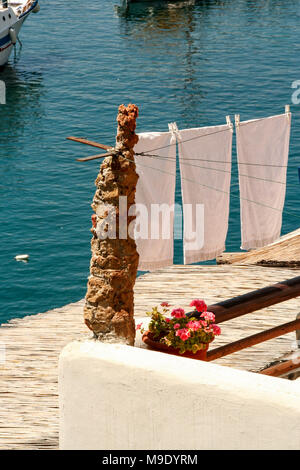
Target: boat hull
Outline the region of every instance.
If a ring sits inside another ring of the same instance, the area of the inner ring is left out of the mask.
[[[33,10],[37,9],[38,4],[38,0],[37,0],[31,4],[28,10],[23,13],[15,13],[12,7],[8,6],[8,8],[0,11],[0,67],[3,67],[7,62],[13,49],[13,42],[10,33],[10,28],[14,29],[16,37],[18,37],[21,28],[25,20]]]
[[[16,21],[9,24],[7,28],[0,33],[0,67],[6,64],[8,60],[13,48],[13,44],[10,35],[9,30],[11,27],[15,29],[16,34],[18,35],[23,23],[25,18],[21,18]]]

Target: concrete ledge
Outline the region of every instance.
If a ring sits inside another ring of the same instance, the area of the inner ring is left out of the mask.
[[[300,449],[300,381],[289,381],[238,370],[210,363],[201,362],[134,347],[106,344],[90,340],[71,343],[65,347],[60,356],[59,373],[60,427],[60,449],[90,449],[103,450],[129,449],[181,450],[220,449]]]

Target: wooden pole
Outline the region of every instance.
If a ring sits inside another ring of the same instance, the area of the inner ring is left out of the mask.
[[[115,152],[110,152],[103,154],[99,154],[87,157],[84,157],[76,159],[77,161],[84,162],[93,160],[107,157],[108,156],[114,156],[115,154]]]
[[[277,337],[296,330],[300,327],[300,319],[272,328],[231,343],[217,348],[213,349],[207,353],[207,359],[210,361],[215,360],[222,357],[263,342]]]
[[[81,138],[70,136],[71,137],[67,137],[67,139],[73,141],[77,142],[91,146],[99,148],[106,150],[110,150],[113,148],[110,146],[102,144],[83,138]]]
[[[134,344],[135,335],[134,312],[134,297],[133,290],[136,278],[139,258],[135,242],[128,233],[129,225],[135,220],[134,216],[128,217],[128,208],[135,203],[135,195],[138,176],[136,172],[133,149],[139,138],[135,133],[138,108],[131,104],[126,107],[121,105],[117,116],[118,128],[114,155],[106,157],[101,166],[96,182],[97,189],[91,206],[96,213],[92,216],[93,226],[92,230],[93,236],[91,243],[92,254],[90,268],[90,274],[84,310],[84,317],[86,325],[94,332],[94,336],[103,341],[114,342],[123,342],[130,345]],[[125,214],[121,212],[119,196],[125,203]]]
[[[284,375],[297,369],[300,369],[300,358],[299,356],[298,360],[292,360],[286,361],[270,367],[259,372],[260,374],[277,377]]]
[[[296,297],[300,295],[300,276],[293,278],[267,287],[247,293],[219,303],[209,306],[208,310],[216,314],[216,323],[220,323],[267,307]]]

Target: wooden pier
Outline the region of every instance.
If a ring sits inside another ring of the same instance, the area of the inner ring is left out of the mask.
[[[59,420],[57,376],[58,357],[63,347],[71,341],[90,337],[90,333],[83,323],[83,300],[45,313],[14,320],[0,327],[0,345],[6,346],[6,361],[0,367],[1,380],[0,393],[0,449],[57,449]],[[257,266],[203,266],[174,266],[144,275],[138,279],[135,288],[135,312],[138,322],[145,317],[145,312],[162,301],[168,301],[174,306],[182,306],[190,311],[189,302],[195,298],[203,298],[208,305],[300,275],[300,268],[269,268]],[[222,335],[213,342],[211,349],[225,344],[296,319],[297,315],[300,311],[300,301],[296,298],[226,322],[220,325],[222,329]],[[290,333],[284,336],[279,337],[214,361],[216,364],[252,371],[259,371],[268,364],[290,352],[296,333]],[[136,343],[140,346],[140,336]]]
[[[298,229],[280,238],[280,239],[273,243],[262,248],[248,251],[249,252],[225,253],[217,257],[217,263],[220,264],[249,265],[256,265],[278,267],[300,267],[300,229]]]

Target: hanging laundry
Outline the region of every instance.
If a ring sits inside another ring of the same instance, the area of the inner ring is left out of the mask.
[[[228,116],[226,125],[189,129],[178,131],[178,141],[184,221],[184,263],[188,264],[213,259],[225,250],[225,243],[228,227],[230,192],[232,141],[232,125]]]
[[[286,113],[281,115],[273,116],[268,118],[239,122],[240,117],[236,116],[237,149],[240,191],[241,223],[241,235],[242,241],[241,248],[247,250],[253,248],[259,248],[271,243],[280,237],[282,221],[282,212],[284,204],[286,188],[286,174],[288,159],[291,119],[291,113]]]
[[[173,264],[173,236],[174,214],[176,169],[176,139],[171,132],[159,133],[139,133],[139,141],[134,149],[136,153],[147,153],[154,156],[148,156],[136,155],[136,169],[139,176],[136,192],[136,207],[135,238],[138,252],[140,256],[138,269],[144,271],[153,270]]]

